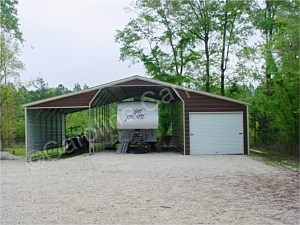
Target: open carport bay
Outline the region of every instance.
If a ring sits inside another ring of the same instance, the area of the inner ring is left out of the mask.
[[[20,160],[1,162],[1,224],[101,224],[240,224],[299,224],[299,182],[297,173],[270,166],[246,156],[223,156],[219,155],[205,156],[185,156],[173,153],[138,155],[131,154],[119,155],[108,152],[101,152],[89,157],[85,155],[67,159],[54,161],[41,161],[27,162]]]

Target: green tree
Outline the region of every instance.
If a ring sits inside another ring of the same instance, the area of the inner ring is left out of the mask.
[[[205,89],[208,93],[210,91],[211,73],[210,75],[211,59],[211,52],[210,43],[211,33],[214,26],[212,18],[213,18],[215,9],[215,4],[213,1],[201,0],[182,0],[177,3],[179,7],[178,10],[179,17],[175,20],[196,38],[195,42],[200,45],[204,44],[204,52],[205,60],[202,62],[200,62],[200,65],[205,64]],[[198,54],[198,60],[202,60],[202,52],[200,47],[197,51],[193,51]],[[197,71],[201,74],[203,71]]]
[[[31,91],[31,94],[30,101],[36,101],[47,98],[48,97],[53,97],[48,95],[49,91],[48,83],[45,82],[43,78],[39,77],[32,81],[31,80],[30,86],[34,88],[34,91]]]
[[[66,86],[65,88],[63,84],[59,84],[57,88],[55,90],[55,96],[66,94],[72,92],[66,88]]]
[[[300,42],[299,44],[300,30],[299,25],[300,21],[299,12],[300,6],[298,1],[283,1],[278,7],[277,15],[275,18],[275,22],[278,27],[272,38],[273,52],[272,52],[275,56],[274,66],[276,69],[272,78],[273,95],[270,102],[271,116],[270,114],[271,119],[270,126],[276,130],[274,134],[279,145],[284,146],[285,149],[293,152],[299,154],[299,86],[300,68],[299,61],[300,55],[299,50]]]
[[[120,53],[120,60],[129,60],[133,64],[138,62],[142,62],[148,74],[157,79],[179,84],[188,82],[192,79],[193,73],[192,67],[195,65],[191,62],[194,56],[191,49],[193,42],[192,37],[180,26],[174,21],[174,12],[178,6],[175,5],[176,1],[162,1],[156,0],[154,1],[140,0],[135,2],[134,7],[130,10],[134,10],[137,14],[137,17],[128,23],[123,30],[118,30],[116,36],[116,42],[121,44]]]
[[[16,104],[15,100],[16,94],[15,96],[16,91],[14,85],[10,83],[2,87],[2,108],[4,112],[3,111],[2,120],[2,135],[3,141],[7,141],[2,144],[5,144],[11,147],[14,143],[13,144],[14,138],[14,128],[16,117]]]
[[[74,85],[73,92],[81,91],[82,89],[80,84],[79,83],[75,83]]]
[[[130,9],[137,13],[137,17],[129,22],[123,30],[117,30],[116,41],[121,44],[120,53],[120,59],[125,60],[130,59],[131,63],[142,62],[148,73],[155,78],[181,84],[190,84],[199,88],[204,88],[207,92],[212,91],[216,92],[216,86],[220,84],[221,94],[224,95],[225,85],[225,72],[229,58],[235,55],[233,47],[246,44],[247,36],[251,34],[249,18],[249,12],[250,4],[245,1],[229,1],[175,0],[170,1],[166,0],[157,0],[153,1],[145,0],[140,0],[135,2],[135,6]],[[216,69],[218,66],[220,70]]]
[[[17,144],[24,144],[25,142],[25,117],[23,104],[27,103],[28,95],[28,91],[25,86],[21,85],[22,86],[19,86],[16,92],[15,98],[16,106],[16,119],[14,127],[14,134]]]
[[[0,4],[1,10],[0,16],[1,26],[1,35],[10,36],[10,38],[23,42],[23,35],[19,28],[19,21],[16,6],[18,4],[18,0],[1,0]]]
[[[0,128],[1,132],[0,137],[0,150],[3,150],[3,137],[5,136],[10,139],[11,137],[11,126],[16,118],[12,116],[16,111],[12,111],[15,107],[15,103],[12,95],[16,92],[11,92],[15,88],[9,79],[15,78],[15,79],[19,76],[19,71],[23,69],[24,65],[18,60],[18,56],[20,52],[19,45],[23,43],[22,33],[19,29],[19,25],[18,20],[16,6],[18,2],[17,0],[1,0],[0,5],[0,27],[1,31],[0,38],[0,101]],[[4,120],[5,115],[8,119]]]
[[[261,76],[256,76],[259,86],[255,91],[251,101],[252,103],[252,127],[257,135],[257,143],[267,145],[275,149],[279,149],[283,151],[298,154],[299,152],[299,76],[299,56],[299,1],[294,0],[286,1],[273,1],[267,0],[256,9],[254,17],[254,24],[261,33],[263,38],[260,48],[253,52],[258,58],[260,53],[264,68],[264,71],[260,72]]]
[[[247,37],[252,34],[252,28],[249,22],[249,14],[250,6],[248,2],[242,0],[240,1],[236,1],[226,0],[225,2],[221,1],[216,1],[217,14],[215,23],[220,34],[214,47],[218,50],[220,57],[219,61],[220,69],[220,81],[221,95],[225,95],[225,72],[227,69],[227,65],[229,61],[230,53],[233,47],[237,47],[239,45],[246,46]],[[230,55],[233,57],[234,53]],[[220,46],[220,48],[217,47]]]
[[[256,27],[261,33],[264,40],[264,44],[262,46],[262,51],[263,57],[265,61],[265,83],[267,88],[266,91],[268,95],[272,95],[272,78],[277,71],[277,67],[275,62],[276,58],[273,49],[274,45],[273,40],[274,34],[278,31],[279,25],[277,19],[277,13],[281,10],[280,6],[282,5],[283,1],[269,0],[265,0],[262,5],[258,4],[257,3],[256,8],[254,11],[253,20]]]
[[[0,51],[1,49],[0,58],[0,81],[1,85],[6,84],[9,77],[15,76],[18,72],[24,68],[24,65],[18,60],[19,52],[20,54],[19,44],[22,44],[23,42],[22,32],[19,30],[19,26],[17,14],[16,6],[19,2],[16,0],[1,0],[0,5],[0,31],[1,29],[0,38]]]

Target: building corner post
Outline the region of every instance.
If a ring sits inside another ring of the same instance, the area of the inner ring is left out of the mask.
[[[92,131],[91,124],[91,105],[89,105],[88,114],[88,129],[89,135],[88,133],[89,145],[89,155],[93,154],[92,153],[91,138],[91,129]]]
[[[250,153],[250,146],[249,131],[249,107],[247,104],[246,108],[247,116],[247,149],[248,147],[247,151],[248,149],[247,154],[249,157]]]

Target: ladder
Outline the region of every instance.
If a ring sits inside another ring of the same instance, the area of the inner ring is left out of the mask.
[[[128,148],[128,144],[130,143],[126,142],[120,142],[117,150],[116,153],[121,154],[127,153],[126,152]]]

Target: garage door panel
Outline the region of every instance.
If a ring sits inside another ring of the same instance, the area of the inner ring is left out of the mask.
[[[243,154],[243,113],[192,113],[190,116],[190,140],[191,154]]]

